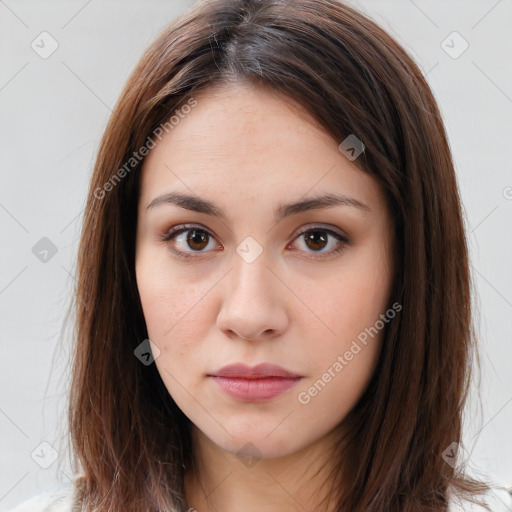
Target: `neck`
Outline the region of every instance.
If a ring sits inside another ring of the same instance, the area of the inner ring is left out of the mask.
[[[318,512],[330,512],[335,510],[335,504],[328,496],[333,487],[334,454],[339,433],[333,431],[313,444],[287,456],[271,459],[259,459],[255,457],[241,457],[220,448],[193,425],[192,435],[196,462],[196,467],[187,472],[185,479],[185,489],[188,507],[198,512],[259,512],[263,510],[271,512],[295,512],[299,510],[314,510]]]

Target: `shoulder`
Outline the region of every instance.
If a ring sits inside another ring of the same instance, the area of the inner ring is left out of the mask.
[[[75,493],[75,486],[72,482],[53,487],[21,503],[9,511],[7,512],[72,512],[73,510]]]
[[[477,498],[478,501],[487,505],[492,512],[512,512],[512,495],[503,487],[494,486],[486,493]],[[474,504],[457,496],[452,495],[449,506],[449,512],[487,512],[487,509],[480,505]]]

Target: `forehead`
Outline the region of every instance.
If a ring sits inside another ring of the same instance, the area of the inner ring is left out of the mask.
[[[194,97],[197,103],[188,113],[180,116],[179,121],[149,153],[144,162],[141,179],[141,198],[148,204],[154,196],[176,189],[191,189],[226,199],[229,195],[252,189],[256,197],[263,195],[274,202],[283,196],[302,196],[309,191],[317,193],[329,191],[337,191],[359,197],[362,202],[379,203],[382,199],[375,180],[360,170],[338,150],[339,142],[315,124],[307,112],[279,96],[260,89],[239,85],[205,90]]]

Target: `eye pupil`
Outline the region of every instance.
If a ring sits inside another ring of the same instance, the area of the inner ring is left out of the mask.
[[[310,248],[315,249],[320,249],[324,248],[326,243],[327,243],[327,237],[323,233],[325,232],[319,231],[311,231],[309,235],[306,235],[306,243]],[[313,244],[314,245],[319,243],[319,239],[320,240],[320,244],[323,244],[321,248],[316,246],[310,247],[309,242],[312,242]]]
[[[207,238],[208,234],[203,231],[197,230],[190,230],[187,238],[187,242],[192,249],[199,250],[204,249],[208,242]],[[201,247],[194,247],[194,244],[199,244]],[[205,241],[204,245],[200,244]]]

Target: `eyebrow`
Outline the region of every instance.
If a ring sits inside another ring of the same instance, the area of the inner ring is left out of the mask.
[[[324,194],[303,199],[293,202],[281,204],[274,211],[274,220],[279,221],[286,217],[308,211],[323,209],[338,206],[346,206],[353,207],[366,212],[371,212],[371,209],[365,204],[354,198],[351,198],[344,195],[328,194]],[[171,192],[154,198],[146,208],[148,210],[163,204],[172,204],[188,210],[203,213],[227,220],[226,213],[219,207],[210,201],[196,196],[175,192]]]

